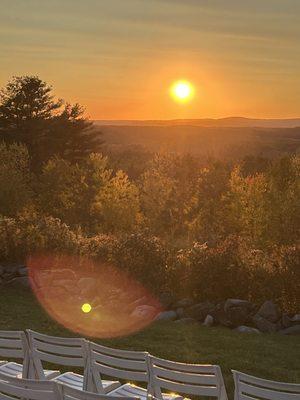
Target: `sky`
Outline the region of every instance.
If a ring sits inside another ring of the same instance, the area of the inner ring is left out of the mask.
[[[87,115],[94,119],[144,119],[213,118],[235,116],[267,118],[291,118],[300,116],[300,0],[50,0],[0,0],[0,87],[4,86],[13,75],[37,75],[53,86],[56,95],[73,103],[78,102],[86,108]],[[192,83],[195,90],[193,100],[179,104],[170,96],[169,89],[173,82],[184,78]]]

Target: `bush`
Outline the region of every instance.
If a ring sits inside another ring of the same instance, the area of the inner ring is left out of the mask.
[[[112,260],[112,256],[114,249],[117,246],[118,240],[114,235],[100,234],[95,236],[88,238],[83,239],[81,249],[81,254],[85,256],[90,257],[94,259],[106,262],[110,262]]]
[[[248,279],[246,271],[239,258],[238,253],[238,243],[235,238],[230,238],[216,248],[208,248],[206,244],[195,243],[190,248],[178,251],[174,261],[174,265],[172,269],[172,286],[176,292],[183,296],[188,296],[198,300],[208,300],[217,301],[233,297],[243,298],[247,295]]]
[[[299,286],[300,276],[300,246],[274,246],[264,251],[249,248],[247,242],[237,237],[231,237],[215,248],[208,248],[206,244],[195,243],[192,247],[178,251],[172,265],[172,272],[170,276],[174,293],[178,297],[189,296],[198,301],[208,300],[215,301],[221,301],[231,298],[239,298],[248,300],[258,304],[271,299],[279,305],[285,312],[296,312],[300,302]]]
[[[167,284],[167,264],[168,252],[160,239],[146,233],[135,233],[128,235],[124,235],[116,244],[113,251],[112,260],[115,264],[118,267],[126,270],[140,282],[155,292],[159,293],[164,290]]]
[[[35,253],[48,252],[57,253],[61,252],[66,253],[79,253],[82,239],[79,234],[72,232],[67,225],[63,223],[57,218],[41,216],[35,213],[29,212],[15,218],[0,217],[0,260],[23,261],[30,255]]]

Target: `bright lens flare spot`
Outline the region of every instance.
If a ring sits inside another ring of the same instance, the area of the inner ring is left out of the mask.
[[[90,304],[88,303],[86,303],[82,305],[81,309],[84,313],[88,313],[90,312],[92,308]]]
[[[194,91],[194,89],[190,82],[182,80],[174,83],[171,88],[171,94],[172,96],[176,101],[185,102],[191,99],[193,95]]]

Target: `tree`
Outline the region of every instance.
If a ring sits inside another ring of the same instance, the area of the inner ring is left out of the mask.
[[[39,207],[43,213],[59,218],[64,222],[73,227],[77,227],[81,226],[85,231],[91,231],[95,223],[92,210],[95,198],[108,182],[112,171],[106,169],[107,159],[100,154],[96,154],[92,153],[87,159],[80,163],[71,163],[70,161],[57,157],[51,158],[43,167],[42,172],[39,177],[38,196]]]
[[[52,93],[52,87],[36,76],[21,76],[12,78],[0,92],[0,138],[7,142],[19,142],[25,144],[28,149],[33,167],[38,168],[53,155],[67,158],[73,161],[78,161],[100,145],[99,134],[93,127],[91,122],[84,117],[84,110],[79,104],[71,105],[60,99],[56,99]]]
[[[99,193],[96,197],[96,200],[93,209],[95,218],[100,220],[106,232],[130,232],[137,225],[139,216],[139,195],[138,188],[129,179],[125,172],[119,170],[114,177],[111,178],[103,189]]]
[[[8,145],[2,142],[0,145],[0,214],[7,216],[13,216],[30,202],[32,196],[31,183],[31,175],[29,171],[29,159],[28,152],[25,146],[16,144]]]

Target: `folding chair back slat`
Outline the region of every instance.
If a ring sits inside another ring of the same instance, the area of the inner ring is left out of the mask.
[[[23,359],[27,350],[28,350],[27,342],[25,333],[21,331],[0,331],[0,357],[4,357],[13,358]]]
[[[58,394],[54,389],[52,382],[46,382],[50,384],[48,388],[43,389],[36,387],[34,383],[28,384],[28,382],[24,383],[24,380],[19,379],[18,385],[11,382],[7,381],[9,380],[4,380],[0,379],[0,399],[11,400],[21,399],[32,400],[60,400],[60,396]]]
[[[221,400],[227,400],[227,395],[221,371],[219,366],[209,365],[186,364],[177,362],[170,361],[151,356],[150,357],[150,363],[151,383],[156,397],[162,400],[162,389],[164,389],[181,394],[199,396],[216,397]]]
[[[18,359],[22,360],[22,366],[20,366],[22,373],[22,377],[27,378],[29,373],[30,363],[30,357],[29,346],[27,338],[25,332],[21,331],[0,331],[0,357]],[[0,362],[0,364],[6,365],[4,364]]]
[[[263,399],[268,400],[300,400],[300,384],[285,383],[281,382],[273,381],[255,377],[247,374],[242,373],[238,371],[232,371],[233,373],[235,385],[235,400],[246,400],[250,399],[253,400],[257,399],[259,400]]]
[[[85,374],[85,379],[87,379],[89,371],[88,349],[88,345],[86,340],[82,338],[65,338],[50,336],[29,330],[27,330],[27,333],[30,345],[33,362],[34,370],[33,374],[30,376],[40,379],[46,379],[41,361],[44,361],[56,364],[73,367],[83,367]]]
[[[93,385],[92,390],[103,394],[103,389],[101,385],[101,375],[105,375],[116,378],[133,381],[142,382],[149,382],[148,353],[146,352],[130,351],[113,349],[90,342],[89,344],[90,350],[91,366],[94,385]]]
[[[63,396],[63,400],[136,400],[136,398],[126,397],[121,397],[123,398],[118,397],[105,395],[103,394],[95,393],[84,391],[80,391],[76,389],[63,385],[65,386],[61,386],[61,391]]]
[[[61,365],[67,366],[84,367],[85,364],[83,359],[82,358],[74,357],[68,357],[66,356],[62,357],[61,355],[44,352],[42,352],[38,350],[34,350],[34,358],[38,358],[39,360]]]

